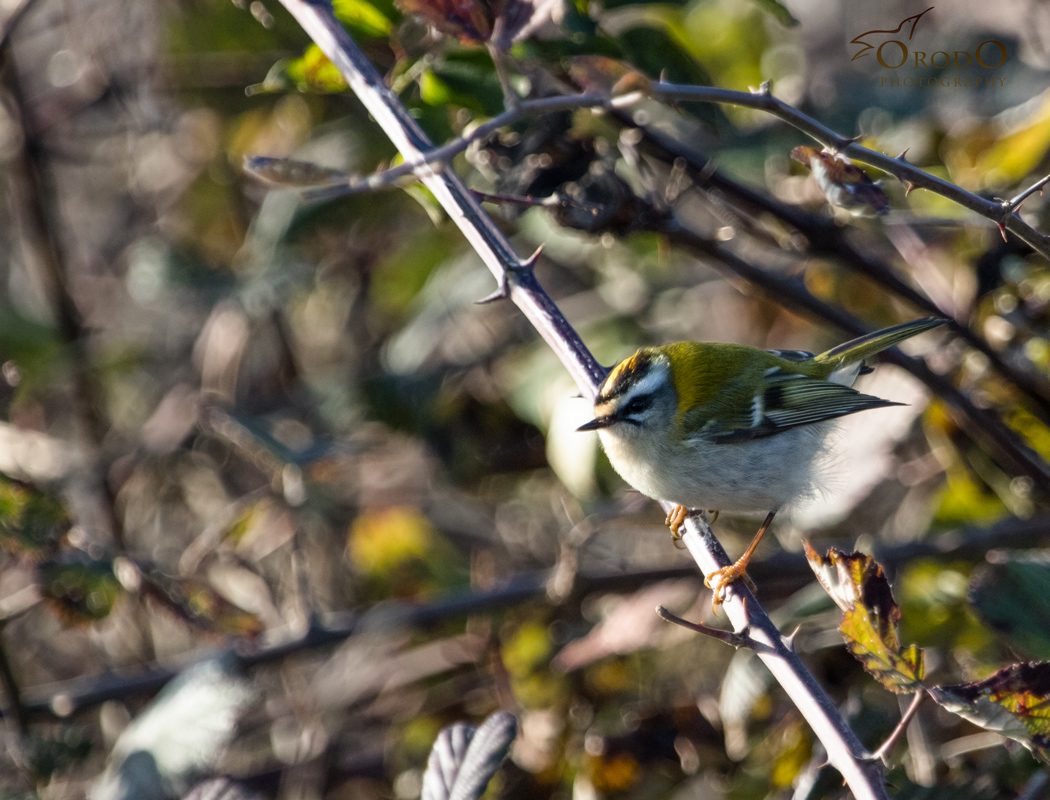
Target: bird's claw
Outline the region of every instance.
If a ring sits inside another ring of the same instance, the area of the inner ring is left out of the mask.
[[[668,512],[665,523],[670,529],[675,547],[679,549],[683,549],[682,536],[680,529],[688,515],[688,509],[681,505],[676,505]]]
[[[719,608],[725,600],[725,590],[729,585],[742,579],[752,592],[757,591],[757,587],[746,572],[746,563],[739,561],[732,565],[716,570],[705,577],[705,586],[713,591],[712,607],[716,615]]]

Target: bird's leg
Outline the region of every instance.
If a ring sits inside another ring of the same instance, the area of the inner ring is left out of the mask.
[[[688,509],[684,506],[680,505],[676,505],[668,512],[665,523],[671,530],[674,543],[676,548],[682,549],[681,541],[682,537],[680,529],[685,520],[688,515]]]
[[[713,590],[713,607],[716,612],[723,601],[725,588],[730,584],[743,578],[751,590],[755,591],[755,586],[746,575],[746,568],[758,545],[767,531],[776,513],[776,509],[769,513],[749,546],[742,556],[732,565],[715,571],[705,577],[705,585]]]

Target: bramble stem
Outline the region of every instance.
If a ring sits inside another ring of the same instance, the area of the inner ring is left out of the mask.
[[[430,190],[496,277],[501,289],[522,310],[570,372],[585,397],[593,397],[605,372],[536,280],[532,272],[451,169],[424,164],[414,173]],[[734,584],[724,607],[738,633],[746,629],[761,648],[758,653],[824,744],[831,764],[838,769],[858,800],[888,800],[881,773],[832,702],[746,588]],[[431,143],[399,100],[385,85],[381,78],[334,16],[329,3],[318,0],[281,0],[285,7],[339,70],[361,102],[408,161],[414,161],[431,148]],[[708,525],[691,516],[683,540],[705,575],[731,563]]]

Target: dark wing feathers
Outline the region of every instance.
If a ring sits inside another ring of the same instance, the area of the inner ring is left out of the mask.
[[[900,404],[858,392],[847,386],[797,374],[778,371],[766,376],[761,402],[751,409],[751,419],[724,420],[721,424],[708,424],[703,433],[716,443],[735,443],[773,435],[792,428],[833,419],[861,411]]]

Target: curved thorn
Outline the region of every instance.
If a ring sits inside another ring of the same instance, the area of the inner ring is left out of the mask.
[[[544,245],[540,244],[534,252],[534,253],[527,258],[518,265],[517,269],[524,270],[531,270],[539,258],[543,251]]]
[[[474,302],[478,305],[485,305],[500,300],[509,298],[509,283],[504,275],[499,281],[496,289],[488,295]]]

